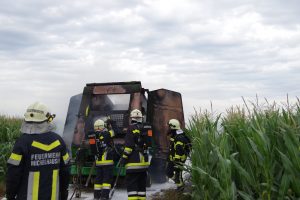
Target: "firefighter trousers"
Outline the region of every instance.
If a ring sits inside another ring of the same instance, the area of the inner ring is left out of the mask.
[[[97,199],[101,199],[99,198],[105,199],[109,199],[109,194],[113,180],[113,165],[103,165],[101,166],[96,166],[96,175],[94,185],[94,198]]]
[[[172,179],[175,183],[177,187],[177,189],[181,189],[183,186],[182,170],[179,167],[179,165],[175,165],[175,163],[171,161],[168,161],[167,165],[167,169],[166,173],[168,177]]]
[[[145,171],[141,172],[136,172],[126,173],[126,180],[127,188],[128,200],[146,200],[146,190],[147,172]]]

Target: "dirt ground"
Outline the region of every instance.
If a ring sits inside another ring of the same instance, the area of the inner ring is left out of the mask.
[[[150,194],[150,199],[153,200],[187,200],[191,200],[191,193],[190,188],[185,188],[185,190],[183,191],[178,191],[174,188],[170,188],[168,189],[162,190],[159,192],[155,193],[151,195]]]
[[[152,200],[152,195],[159,196],[162,190],[168,190],[174,186],[174,184],[173,183],[165,182],[167,183],[157,184],[152,184],[152,186],[148,188],[147,189],[147,200]],[[125,186],[120,186],[122,187],[117,187],[116,189],[113,197],[112,200],[126,200],[127,198],[127,191]],[[73,196],[72,200],[93,200],[93,190],[89,190],[83,189],[81,194],[81,198],[76,198]],[[71,184],[70,189],[69,196],[69,200],[71,196],[72,196],[74,189]],[[160,200],[158,199],[156,198],[156,200]]]
[[[171,181],[168,182],[160,184],[152,184],[152,186],[148,188],[147,189],[147,199],[152,200],[191,200],[191,197],[187,194],[191,194],[191,190],[190,192],[189,189],[185,189],[185,191],[181,192],[177,192],[175,189],[175,184]],[[125,186],[124,185],[116,188],[113,199],[117,200],[127,199],[127,191]],[[76,198],[74,194],[72,200],[93,200],[93,190],[91,189],[82,188],[82,193],[81,198]],[[5,191],[5,187],[4,183],[0,183],[0,199],[5,196],[4,195]],[[74,191],[73,185],[70,185],[69,196],[68,200],[72,195]]]
[[[176,200],[191,200],[191,196],[184,194],[186,193],[179,193],[174,189],[168,189],[169,185],[167,184],[163,184],[161,185],[154,185],[154,187],[150,189],[150,188],[147,189],[148,191],[147,199],[156,200],[171,200],[169,199]],[[118,188],[115,195],[113,199],[126,199],[127,196],[125,188]],[[77,198],[73,197],[74,200],[88,200],[93,199],[92,196],[92,190],[89,191],[85,190],[82,195],[82,198]],[[3,184],[4,183],[0,184],[0,199],[4,196],[5,188]],[[72,189],[70,192],[70,196],[73,194]],[[161,188],[165,188],[165,190],[160,190]]]

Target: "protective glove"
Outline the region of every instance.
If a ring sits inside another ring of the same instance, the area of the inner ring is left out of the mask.
[[[107,119],[106,123],[108,124],[106,125],[112,125],[113,122],[115,122],[111,119]]]
[[[175,166],[173,167],[178,168],[180,168],[184,165],[183,164],[180,159],[176,159],[178,158],[174,159],[174,162]]]
[[[142,154],[144,155],[144,158],[145,162],[149,162],[149,155],[146,153]]]

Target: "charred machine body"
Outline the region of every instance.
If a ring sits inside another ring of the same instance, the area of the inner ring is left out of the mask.
[[[74,178],[73,182],[80,182],[88,184],[89,181],[93,182],[93,176],[95,173],[93,165],[94,157],[89,148],[88,136],[88,132],[93,130],[93,125],[96,119],[110,120],[112,128],[115,134],[114,140],[115,148],[115,164],[117,163],[122,152],[126,130],[130,122],[129,115],[131,110],[138,109],[142,111],[143,115],[144,126],[147,131],[150,146],[149,151],[152,158],[150,164],[149,171],[152,181],[161,183],[166,181],[166,176],[164,171],[169,150],[168,146],[169,142],[167,134],[168,128],[167,124],[169,119],[174,118],[178,119],[184,128],[184,118],[181,94],[177,92],[164,89],[160,89],[151,91],[144,89],[139,81],[134,81],[130,82],[94,83],[86,84],[82,93],[71,97],[69,105],[64,129],[63,136],[71,155],[71,173]],[[119,169],[115,166],[114,172],[115,176],[119,171],[121,176],[126,174],[126,169]]]

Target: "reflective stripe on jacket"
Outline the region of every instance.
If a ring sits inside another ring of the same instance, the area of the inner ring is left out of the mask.
[[[112,149],[113,142],[112,137],[113,137],[112,133],[107,131],[107,129],[102,130],[104,131],[96,131],[95,134],[97,138],[96,139],[97,150],[98,152],[96,158],[96,166],[112,165],[114,164],[113,157],[113,147]]]
[[[171,130],[173,131],[172,136],[170,139],[170,145],[169,160],[172,161],[185,162],[187,158],[187,155],[185,151],[185,145],[187,145],[188,141],[186,140],[185,133],[181,130]]]
[[[6,188],[7,188],[6,194],[8,199],[29,200],[66,200],[69,192],[67,191],[69,178],[69,165],[68,165],[70,158],[67,152],[65,144],[61,137],[55,133],[51,132],[36,134],[22,134],[15,144],[12,153],[7,162],[8,169],[7,172]]]
[[[142,131],[142,124],[136,123],[129,126],[127,133],[125,137],[125,145],[124,152],[122,156],[123,158],[127,159],[127,164],[125,165],[126,169],[126,173],[127,172],[146,171],[149,166],[149,162],[146,160],[142,150],[143,147],[146,143],[141,135]]]

